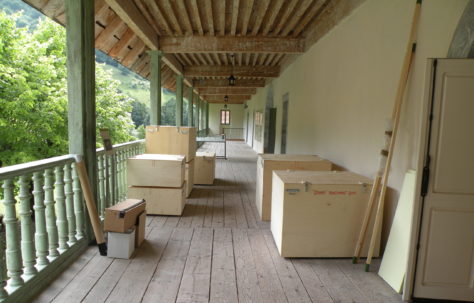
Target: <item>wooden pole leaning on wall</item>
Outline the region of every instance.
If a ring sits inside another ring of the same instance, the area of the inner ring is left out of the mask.
[[[407,82],[416,49],[416,35],[421,9],[422,0],[417,0],[413,16],[409,38],[402,69],[398,85],[397,92],[393,109],[391,121],[385,132],[386,143],[384,148],[381,152],[381,159],[378,172],[376,176],[360,232],[353,258],[353,263],[357,262],[364,243],[368,226],[373,209],[375,200],[378,196],[377,210],[367,257],[365,267],[365,271],[369,271],[370,266],[372,259],[378,234],[381,227],[386,192],[391,163],[400,121],[400,113],[407,85]]]
[[[100,222],[94,197],[92,193],[86,168],[83,160],[81,156],[77,154],[76,159],[76,165],[77,173],[79,177],[81,186],[86,203],[87,208],[93,229],[97,244],[99,249],[100,255],[105,256],[107,255],[107,245],[103,235],[102,228]]]

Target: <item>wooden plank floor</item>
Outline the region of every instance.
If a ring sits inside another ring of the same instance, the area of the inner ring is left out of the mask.
[[[286,259],[279,256],[267,222],[258,221],[255,203],[256,154],[242,142],[228,142],[228,160],[217,160],[216,181],[213,186],[195,186],[182,217],[148,216],[146,241],[135,253],[131,260],[111,259],[98,255],[96,247],[91,247],[47,289],[36,298],[35,302],[237,302],[362,302],[378,302],[382,303],[402,302],[400,295],[396,294],[384,281],[375,274],[380,260],[374,260],[371,273],[364,273],[362,264],[353,265],[350,259]],[[223,144],[208,144],[202,145],[201,150],[212,150],[222,154]]]

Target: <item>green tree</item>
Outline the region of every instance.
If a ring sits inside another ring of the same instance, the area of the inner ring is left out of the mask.
[[[17,28],[15,24],[21,14],[8,15],[0,11],[0,166],[10,165],[59,155],[67,153],[67,99],[65,37],[65,29],[52,21],[45,19],[41,21],[34,31],[30,33],[24,28]],[[97,124],[98,128],[105,127],[110,129],[113,141],[117,143],[127,141],[134,138],[130,134],[133,129],[133,125],[130,114],[131,110],[131,99],[119,91],[117,82],[98,64],[97,69],[96,97],[97,101]]]
[[[142,125],[149,125],[150,117],[149,112],[149,108],[144,104],[138,101],[133,101],[132,104],[133,109],[132,110],[131,117],[134,123],[136,128],[137,128]]]

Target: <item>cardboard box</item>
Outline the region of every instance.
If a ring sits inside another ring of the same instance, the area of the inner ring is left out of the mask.
[[[104,229],[105,231],[116,232],[122,233],[131,228],[136,224],[137,217],[145,210],[145,201],[142,199],[128,199],[111,207],[105,209]]]
[[[272,172],[275,170],[300,170],[323,171],[330,171],[332,168],[332,163],[329,161],[314,155],[300,155],[284,154],[280,155],[272,154],[260,154],[257,163],[256,196],[256,206],[261,220],[266,221],[270,221],[272,198]]]
[[[186,189],[186,197],[189,197],[192,191],[194,184],[194,175],[195,167],[194,162],[195,164],[195,159],[192,159],[192,160],[187,163],[186,164],[185,173],[185,177],[186,185],[185,183]]]
[[[282,257],[352,257],[370,195],[372,181],[365,177],[349,172],[290,171],[273,171],[273,189],[271,223],[271,229],[278,251]],[[366,256],[370,240],[370,235],[366,240],[361,256]],[[375,258],[379,254],[380,240],[379,232],[374,253]],[[375,208],[367,234],[371,235],[375,212]]]
[[[128,198],[139,198],[147,200],[146,207],[146,211],[148,214],[159,215],[181,215],[185,206],[186,196],[186,188],[184,183],[183,186],[179,188],[142,187],[128,187]]]
[[[135,248],[135,235],[136,231],[134,227],[133,228],[123,233],[112,232],[108,232],[108,237],[107,256],[109,257],[116,258],[129,259],[133,253]]]
[[[195,165],[194,172],[194,184],[212,185],[214,181],[215,177],[215,166],[216,156],[215,152],[197,152],[196,157],[194,161],[195,162],[194,167]]]
[[[178,187],[180,187],[183,183],[185,175],[185,160],[184,156],[180,155],[154,154],[143,154],[132,157],[127,160],[127,180],[128,186]]]
[[[146,126],[146,145],[145,143],[146,153],[157,154],[163,154],[184,155],[186,159],[186,163],[194,159],[197,147],[196,138],[196,128],[194,127],[159,126]]]
[[[145,238],[146,217],[147,214],[146,211],[144,211],[138,216],[137,220],[136,225],[135,231],[136,229],[135,242],[135,247],[139,247],[143,242]]]

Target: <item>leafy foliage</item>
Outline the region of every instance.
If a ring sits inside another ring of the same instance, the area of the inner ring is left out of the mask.
[[[0,166],[10,165],[59,155],[67,153],[68,142],[67,123],[67,90],[66,75],[65,30],[60,25],[44,18],[35,29],[31,32],[24,28],[17,28],[16,23],[21,14],[8,15],[0,11]],[[134,127],[131,119],[132,99],[120,92],[118,81],[112,79],[110,73],[105,71],[101,64],[96,66],[96,76],[97,128],[109,128],[114,142],[119,143],[133,139],[131,134]]]

